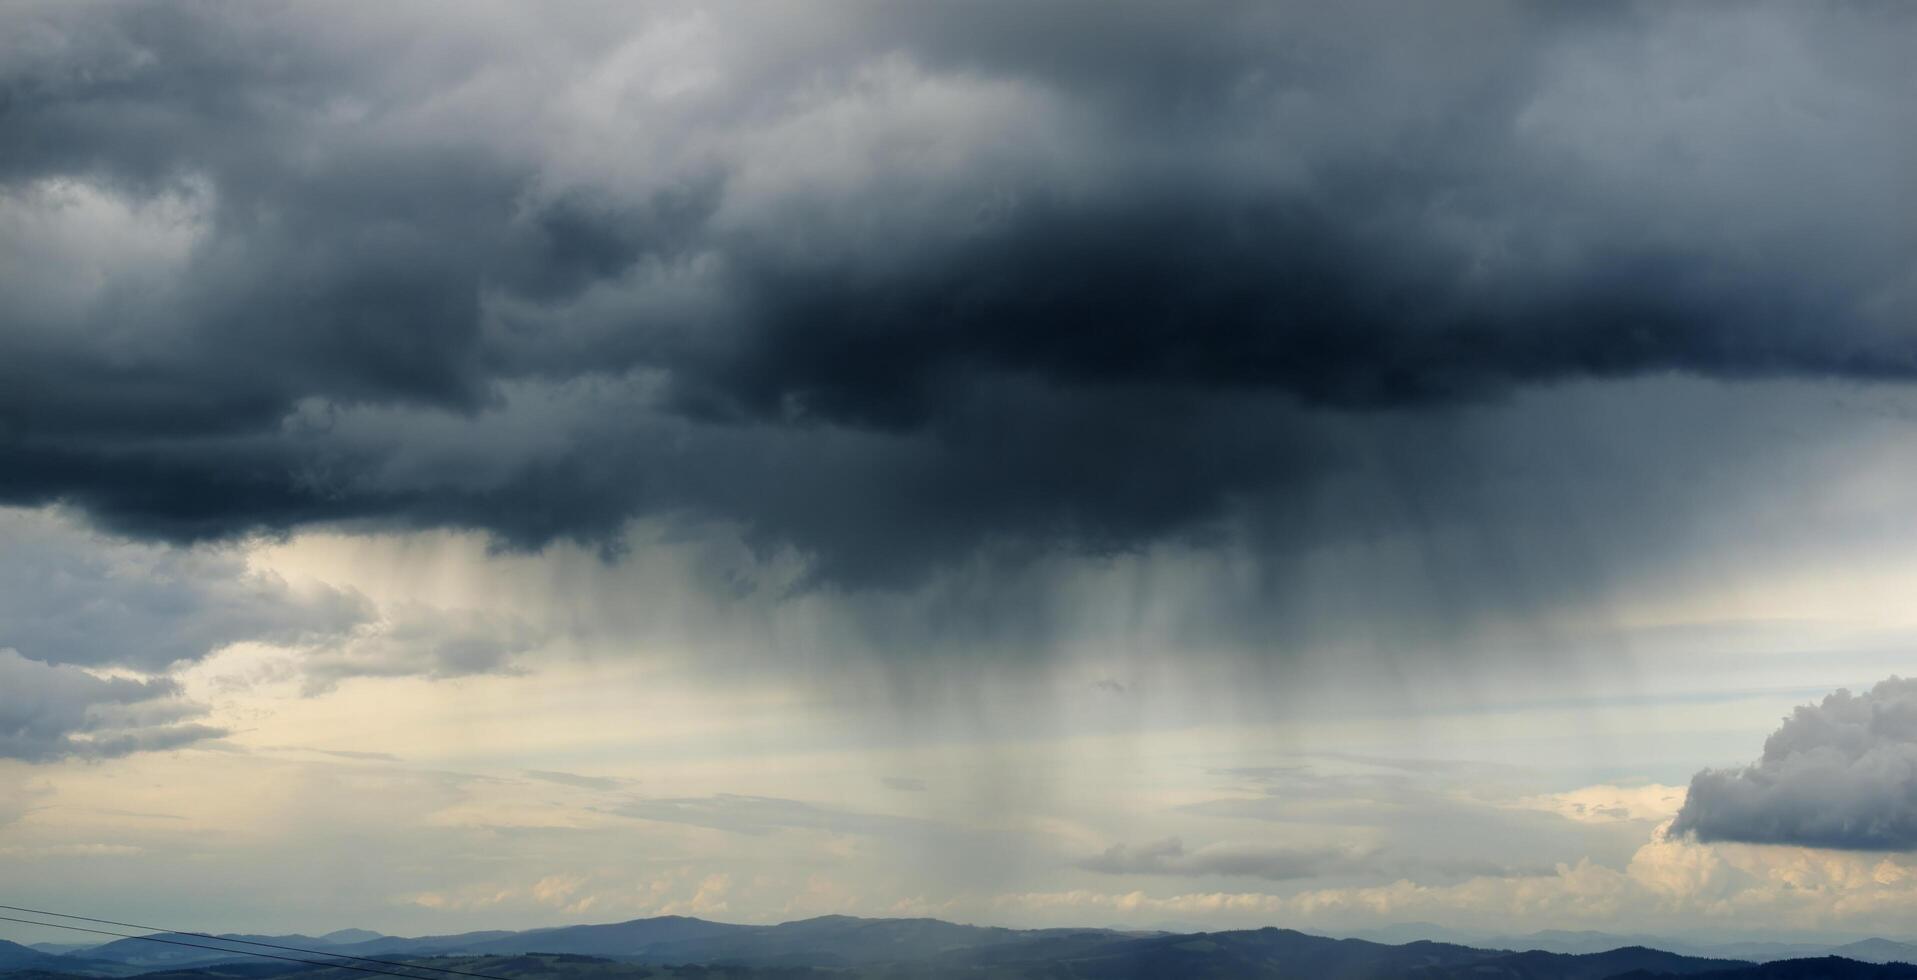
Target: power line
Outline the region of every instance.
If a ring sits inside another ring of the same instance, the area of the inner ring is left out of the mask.
[[[0,921],[12,922],[138,940],[217,951],[239,955],[273,959],[312,966],[343,969],[359,972],[405,978],[409,980],[421,980],[415,975],[355,966],[347,964],[308,960],[248,950],[240,950],[217,946],[124,933],[71,925],[38,921],[5,916],[0,916]]]
[[[490,980],[508,980],[498,976],[440,967],[425,967],[412,964],[265,942],[234,938],[192,931],[168,929],[160,927],[0,904],[0,910],[5,910],[145,930],[172,935],[183,935],[229,943],[302,953],[336,959],[342,959],[419,970],[426,970]],[[237,953],[246,953],[242,950],[231,950]],[[127,938],[146,938],[136,936]]]
[[[501,976],[368,958],[245,940],[236,940],[203,933],[157,930],[177,935],[188,935],[229,943],[250,945],[307,953],[333,959],[316,961],[255,951],[162,938],[158,936],[131,934],[66,924],[0,916],[0,921],[12,922],[220,952],[372,974],[400,977],[406,980],[424,980],[418,975],[351,965],[337,960],[377,963],[403,969],[452,974],[490,980],[515,980]],[[134,925],[107,920],[0,905],[3,909],[144,929],[157,927]]]

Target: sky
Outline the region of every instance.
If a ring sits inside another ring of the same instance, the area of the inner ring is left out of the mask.
[[[999,924],[1361,931],[1410,922],[1496,935],[1566,927],[1683,936],[1917,936],[1917,496],[1916,11],[1898,4],[1103,3],[814,3],[13,5],[0,12],[0,891],[6,903],[211,931],[445,933],[679,914],[764,923],[838,912]],[[18,926],[6,939],[73,939]]]

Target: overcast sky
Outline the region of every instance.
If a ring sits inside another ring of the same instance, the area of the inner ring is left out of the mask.
[[[442,933],[679,913],[755,923],[837,912],[1012,924],[1284,926],[1335,933],[1419,920],[1462,929],[1907,936],[1917,908],[1917,682],[1917,426],[1917,12],[1898,4],[811,3],[15,5],[0,13],[0,881],[8,903],[218,931]]]

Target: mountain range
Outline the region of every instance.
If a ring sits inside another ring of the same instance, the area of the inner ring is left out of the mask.
[[[1428,923],[1409,923],[1358,933],[1355,937],[1390,944],[1426,939],[1487,948],[1544,951],[1576,954],[1601,952],[1626,946],[1643,946],[1696,957],[1745,960],[1761,963],[1775,960],[1838,957],[1873,963],[1917,963],[1917,944],[1876,937],[1841,942],[1793,942],[1749,939],[1716,941],[1689,940],[1640,934],[1621,934],[1592,931],[1547,930],[1520,935],[1480,934],[1447,929]]]
[[[57,953],[0,941],[0,980],[54,980],[89,977],[139,977],[143,980],[255,980],[299,974],[302,980],[363,980],[365,970],[417,973],[391,964],[407,963],[517,980],[617,980],[712,968],[729,977],[1046,978],[1101,980],[1141,977],[1295,977],[1316,980],[1600,980],[1709,975],[1714,980],[1803,980],[1809,978],[1917,980],[1917,947],[1883,938],[1831,947],[1771,942],[1752,956],[1700,955],[1699,948],[1655,948],[1662,940],[1609,943],[1615,937],[1600,933],[1548,933],[1480,946],[1420,939],[1398,943],[1316,936],[1286,929],[1175,933],[1070,928],[1023,930],[957,924],[934,919],[873,919],[827,916],[767,926],[730,924],[676,915],[618,923],[407,938],[349,929],[320,936],[155,934]],[[308,962],[261,959],[261,953]]]

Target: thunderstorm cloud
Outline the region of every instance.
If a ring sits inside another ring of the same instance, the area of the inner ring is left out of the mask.
[[[839,2],[720,8],[663,4],[570,17],[464,5],[370,17],[329,8],[45,5],[11,11],[0,73],[0,503],[65,503],[124,534],[185,542],[321,524],[480,528],[509,548],[569,539],[612,547],[632,519],[718,522],[758,547],[803,555],[814,581],[857,588],[906,582],[981,555],[1131,549],[1239,521],[1281,548],[1339,529],[1289,527],[1286,520],[1379,439],[1395,454],[1395,425],[1557,383],[1638,377],[1907,379],[1917,374],[1909,222],[1883,195],[1910,172],[1908,22],[1894,6],[1524,8],[1485,3],[1440,10],[1283,4],[975,4],[958,11]],[[1442,484],[1455,463],[1405,452],[1403,480]],[[487,670],[507,653],[471,650],[461,660]]]

